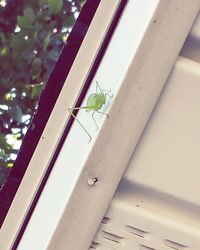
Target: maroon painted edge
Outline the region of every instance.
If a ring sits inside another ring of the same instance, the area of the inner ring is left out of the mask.
[[[40,118],[43,112],[47,112],[47,108],[45,98],[47,96],[51,96],[52,93],[53,95],[55,83],[53,83],[59,75],[61,85],[58,90],[53,105],[50,99],[50,106],[52,111],[54,105],[61,90],[65,80],[71,67],[80,46],[90,24],[98,6],[101,0],[87,0],[87,1],[73,29],[69,42],[73,43],[70,49],[65,47],[64,48],[60,57],[50,77],[48,82],[49,86],[44,90],[49,93],[43,93],[39,105],[43,105],[44,108],[42,113],[38,108],[37,117],[37,121],[35,117],[34,118],[32,124],[34,124],[34,130],[36,130],[35,121],[40,124]],[[60,140],[59,144],[56,149],[55,153],[49,165],[41,184],[26,216],[20,229],[13,246],[12,247],[13,250],[16,249],[21,239],[38,201],[45,185],[52,170],[55,162],[57,158],[73,122],[75,120],[71,117]],[[117,25],[119,20],[128,0],[121,0],[118,8],[114,18],[106,35],[104,41],[92,67],[82,91],[79,97],[75,106],[80,106],[83,100],[93,78],[103,57],[105,53],[111,38]],[[69,61],[65,57],[70,55],[71,52],[72,54],[71,64],[66,68],[66,64],[63,70],[63,63]],[[85,28],[85,32],[83,32],[79,42],[79,37],[76,32],[81,28],[82,32],[84,25],[88,25]],[[44,126],[40,134],[39,139],[46,124],[47,120],[48,122],[49,115],[45,120]],[[25,155],[27,151],[26,145],[23,148]],[[77,52],[74,54],[72,53],[73,49]],[[1,203],[1,193],[0,195],[0,205]],[[44,102],[41,104],[42,100]],[[1,210],[1,204],[0,207]]]
[[[69,36],[67,44],[63,48],[58,60],[49,78],[45,88],[41,95],[38,105],[38,109],[31,122],[31,124],[24,139],[17,158],[15,162],[12,170],[0,192],[0,226],[2,226],[3,222],[10,207],[20,184],[24,175],[44,129],[63,86],[67,76],[69,72],[77,54],[91,22],[98,6],[101,0],[87,0],[81,11],[79,16]]]

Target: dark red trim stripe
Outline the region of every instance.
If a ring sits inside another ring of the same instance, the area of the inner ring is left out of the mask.
[[[47,106],[45,98],[49,101],[48,106],[52,110],[55,103],[70,69],[80,46],[89,26],[99,4],[100,0],[87,0],[86,4],[83,9],[74,27],[69,40],[68,47],[66,46],[63,51],[57,63],[53,72],[49,79],[47,88],[44,91],[48,93],[43,93],[39,104],[40,106],[37,115],[37,121],[34,116],[33,123],[37,122],[36,130],[38,125],[41,121],[40,119],[43,114],[43,112],[47,112]],[[111,38],[117,25],[120,18],[122,12],[128,0],[121,0],[119,7],[108,31],[105,37],[104,41],[92,67],[82,91],[79,97],[75,106],[80,106],[83,100],[93,78],[105,53]],[[52,159],[49,165],[48,169],[36,194],[25,219],[21,227],[14,244],[12,248],[13,250],[16,249],[22,237],[28,223],[31,217],[35,207],[39,199],[44,187],[53,168],[55,162],[57,158],[69,131],[74,120],[75,119],[71,118],[68,123],[62,136],[58,146]],[[37,143],[45,126],[48,120],[49,116],[42,121],[44,125],[37,141]],[[56,90],[56,94],[52,93],[54,92],[55,83],[55,80],[59,86],[59,90]],[[70,66],[68,61],[71,53],[72,59]],[[24,150],[26,155],[27,149],[25,145],[22,150]],[[55,100],[52,104],[51,100],[53,94]],[[36,146],[35,146],[33,151],[31,155],[32,156]],[[81,29],[81,39],[79,34]],[[26,168],[30,160],[30,158],[26,166]],[[1,194],[0,196],[0,203],[1,201]],[[86,30],[83,32],[83,28]]]
[[[98,6],[101,0],[87,0],[86,4],[84,5],[78,18],[68,39],[67,43],[64,47],[56,64],[49,78],[45,88],[40,98],[38,105],[38,111],[34,116],[32,120],[31,125],[27,133],[24,139],[19,153],[14,165],[13,169],[7,179],[5,184],[1,190],[0,195],[0,226],[2,226],[4,220],[13,200],[16,193],[30,161],[35,150],[37,146],[39,140],[48,120],[64,83],[73,63],[84,38]]]

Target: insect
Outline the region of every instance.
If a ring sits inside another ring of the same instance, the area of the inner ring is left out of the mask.
[[[96,83],[96,92],[91,94],[90,95],[87,100],[86,106],[82,107],[67,108],[69,112],[72,116],[79,124],[87,134],[89,137],[89,141],[91,141],[92,137],[85,127],[82,124],[76,117],[73,113],[74,110],[78,110],[85,109],[87,113],[88,112],[92,112],[92,115],[91,115],[97,130],[99,129],[96,121],[94,115],[96,112],[107,116],[108,117],[109,117],[107,113],[101,112],[100,109],[105,105],[107,100],[106,101],[107,96],[111,98],[113,96],[108,93],[112,91],[110,90],[108,91],[100,88],[100,87],[97,80]]]

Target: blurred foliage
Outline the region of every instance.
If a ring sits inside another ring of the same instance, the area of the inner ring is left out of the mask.
[[[38,99],[43,88],[64,44],[67,40],[67,38],[85,0],[0,0],[0,59],[1,63],[0,72],[0,162],[0,187],[12,167],[22,141],[33,114],[36,109]]]

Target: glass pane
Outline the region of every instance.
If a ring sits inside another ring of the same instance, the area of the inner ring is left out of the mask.
[[[71,31],[74,24],[85,1],[83,0],[33,0],[0,0],[0,58],[1,62],[0,73],[1,76],[0,81],[0,187],[2,187],[13,166],[21,145],[22,141],[27,130],[34,112],[36,112],[38,99],[57,60],[63,47],[67,42],[68,36]]]

